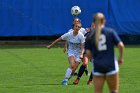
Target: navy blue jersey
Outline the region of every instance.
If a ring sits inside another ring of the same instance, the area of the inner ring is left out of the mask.
[[[86,37],[92,33],[92,30],[90,28],[89,30],[84,36],[86,40]],[[84,54],[87,52],[85,50],[87,49],[84,49]]]
[[[115,70],[115,61],[114,50],[114,46],[118,44],[120,41],[121,43],[121,40],[114,30],[109,28],[103,28],[101,31],[100,39],[98,44],[98,48],[96,47],[95,40],[95,34],[96,33],[92,32],[87,36],[85,44],[85,48],[91,51],[93,59],[94,59],[94,69],[95,73],[97,70],[97,72],[106,73],[110,71]]]

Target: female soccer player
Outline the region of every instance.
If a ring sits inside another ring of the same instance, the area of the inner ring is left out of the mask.
[[[61,40],[66,40],[68,43],[68,53],[69,67],[66,71],[65,78],[62,82],[62,85],[67,85],[67,83],[71,76],[71,74],[73,74],[77,68],[80,63],[80,58],[83,58],[84,46],[85,41],[84,36],[82,33],[78,32],[80,29],[82,25],[80,24],[82,23],[76,23],[75,25],[74,23],[73,31],[67,33],[63,35],[59,38],[57,39],[48,46],[47,46],[49,50],[55,43],[56,43]]]
[[[82,61],[84,65],[85,63],[84,68],[83,68],[82,64],[81,66],[78,73],[78,77],[81,77],[84,72],[85,72],[87,76],[88,74],[88,63],[87,65],[88,62],[87,57],[83,56],[83,60]],[[81,27],[79,31],[80,32],[85,36],[89,31],[88,29],[85,29]],[[75,17],[73,20],[72,24],[75,25],[73,24],[81,23],[81,20],[79,18]],[[67,40],[64,44],[64,51],[63,49],[64,53],[67,51]],[[72,27],[68,32],[74,31],[73,30],[73,25]],[[75,72],[74,75],[77,75],[77,72]]]
[[[122,41],[120,39],[116,33],[113,29],[107,28],[105,26],[105,18],[103,14],[101,13],[97,13],[93,18],[93,22],[95,25],[95,29],[86,39],[85,47],[86,49],[86,55],[89,57],[93,56],[92,57],[94,58],[93,67],[94,65],[93,69],[94,77],[93,75],[94,87],[94,93],[102,93],[104,83],[106,80],[110,91],[110,93],[118,93],[119,89],[118,87],[119,85],[119,73],[118,75],[119,69],[118,64],[122,64],[123,60],[123,55],[124,45]],[[119,50],[119,54],[118,61],[116,59],[114,53],[114,47],[116,44]]]
[[[76,80],[74,80],[73,84],[77,85],[79,83],[80,79],[82,76],[85,70],[88,65],[89,60],[94,60],[92,58],[88,59],[85,55],[85,54],[84,52],[83,59],[83,63],[80,68],[77,76]],[[90,34],[94,29],[94,24],[93,22],[88,30],[89,30],[85,35],[85,39],[86,37],[86,36],[90,35]],[[88,85],[92,85],[93,73],[91,73],[89,79],[87,83]]]
[[[74,31],[73,30],[73,26],[74,24],[81,23],[81,20],[80,19],[76,17],[77,18],[74,18],[72,23],[72,27],[71,30],[70,28],[68,32]],[[84,35],[88,32],[87,30],[81,27],[79,31],[80,32]],[[67,51],[67,42],[65,42],[64,47],[64,51],[63,49],[64,53]]]

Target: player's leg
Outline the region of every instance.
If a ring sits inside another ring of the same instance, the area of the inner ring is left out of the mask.
[[[106,78],[107,82],[110,92],[111,93],[118,93],[119,87],[119,74],[117,73],[118,74],[107,76]]]
[[[89,79],[87,83],[88,85],[92,85],[93,76],[94,74],[94,70],[92,71],[91,72]],[[94,62],[93,58],[91,61],[91,62],[93,66],[93,60]]]
[[[82,61],[83,63],[80,67],[78,72],[77,77],[80,79],[87,67],[88,61],[89,60],[85,58],[87,57],[83,57]]]
[[[85,73],[88,77],[88,64],[87,64],[84,72],[85,72]]]
[[[79,53],[75,53],[74,59],[75,63],[74,61],[74,66],[72,70],[72,74],[74,74],[78,67],[81,61],[80,56],[80,54]]]
[[[80,78],[82,76],[85,71],[85,73],[88,77],[88,63],[87,65],[83,67],[81,64],[81,66],[78,72],[77,72],[76,70],[74,74],[72,75],[77,76],[78,76],[78,73],[79,72],[80,75],[79,76]],[[81,72],[82,72],[82,73],[81,74]]]
[[[72,70],[72,74],[74,74],[80,63],[80,62],[75,61],[74,66]]]
[[[95,76],[94,74],[93,79],[94,83],[93,81],[94,87],[94,93],[102,93],[103,88],[105,80],[105,76]]]
[[[66,71],[65,78],[62,82],[62,85],[67,85],[67,83],[70,78],[75,64],[74,57],[75,56],[70,56],[68,57],[69,63],[69,67]]]
[[[88,63],[88,58],[84,56],[83,59],[83,63],[80,68],[78,73],[77,78],[73,83],[74,84],[78,84],[79,81],[84,72],[86,67]]]
[[[92,71],[89,78],[89,79],[87,83],[88,85],[92,85],[93,75]]]
[[[78,74],[77,70],[76,70],[73,75],[73,76],[77,76]]]

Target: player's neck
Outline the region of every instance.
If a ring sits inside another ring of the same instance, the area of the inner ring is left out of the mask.
[[[77,31],[73,31],[73,35],[75,36],[79,33]]]

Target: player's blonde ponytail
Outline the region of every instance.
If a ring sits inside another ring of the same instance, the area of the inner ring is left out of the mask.
[[[104,15],[102,13],[98,13],[94,16],[93,17],[93,21],[95,25],[95,42],[97,49],[98,47],[99,41],[102,27],[103,23],[104,25],[105,20]]]

